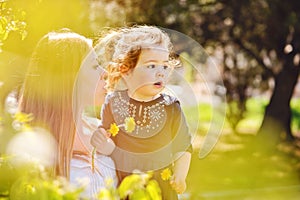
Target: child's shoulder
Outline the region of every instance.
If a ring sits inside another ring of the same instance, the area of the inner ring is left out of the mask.
[[[164,103],[166,104],[164,105],[173,105],[171,104],[177,103],[179,104],[180,103],[178,99],[174,96],[169,94],[164,93],[160,94],[162,95]]]
[[[118,91],[114,91],[107,93],[107,94],[106,98],[109,99],[110,99],[120,96],[124,96],[126,93],[126,91],[120,90],[116,90]]]
[[[107,103],[120,104],[121,102],[125,103],[123,102],[129,102],[129,98],[130,99],[127,93],[127,90],[116,90],[118,91],[113,91],[108,93],[106,97],[106,101]]]

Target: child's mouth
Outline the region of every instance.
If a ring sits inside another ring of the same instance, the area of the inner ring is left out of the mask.
[[[162,87],[162,82],[155,82],[154,85],[155,86],[158,88]]]

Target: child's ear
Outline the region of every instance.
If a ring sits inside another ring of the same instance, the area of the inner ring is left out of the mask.
[[[128,66],[124,64],[119,64],[118,68],[119,66],[119,72],[123,75],[127,74],[128,73],[130,69],[129,66]]]
[[[122,78],[124,79],[125,83],[130,80],[130,73],[132,69],[130,69],[127,65],[121,64],[119,64],[119,71]]]

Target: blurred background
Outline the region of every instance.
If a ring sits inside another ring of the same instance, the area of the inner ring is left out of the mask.
[[[197,96],[197,104],[183,106],[189,123],[198,122],[193,143],[194,151],[188,179],[188,189],[181,199],[298,199],[300,195],[299,173],[300,169],[300,87],[299,83],[300,43],[300,1],[296,0],[183,0],[26,0],[0,0],[0,99],[1,103],[0,138],[1,154],[5,148],[5,143],[11,138],[10,129],[6,128],[5,111],[7,96],[13,92],[17,93],[22,83],[30,55],[38,40],[49,31],[66,28],[96,40],[107,27],[117,27],[138,24],[154,25],[180,32],[198,43],[204,49],[200,51],[184,43],[177,42],[175,47],[178,54],[190,61],[183,64],[184,78]],[[222,126],[213,149],[204,156],[199,156],[208,132],[212,128],[211,119],[218,114],[211,100],[219,96],[218,105],[226,110],[222,114]],[[204,72],[208,77],[202,78],[200,72]]]

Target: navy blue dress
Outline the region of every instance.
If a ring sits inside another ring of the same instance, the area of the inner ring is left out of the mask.
[[[111,139],[116,143],[116,148],[111,155],[116,165],[117,172],[120,182],[134,170],[138,170],[142,172],[153,171],[155,180],[159,183],[162,193],[163,199],[170,200],[178,199],[176,193],[171,187],[168,181],[163,181],[160,175],[161,171],[168,167],[171,169],[173,164],[176,159],[174,155],[179,152],[192,151],[191,144],[191,136],[178,100],[176,98],[166,94],[162,94],[157,99],[147,102],[141,102],[130,98],[127,93],[127,89],[123,91],[117,91],[107,95],[104,105],[102,107],[101,116],[102,122],[101,126],[105,129],[109,129],[111,124],[115,123],[118,125],[122,125],[127,117],[134,117],[136,124],[135,130],[131,133],[127,133],[124,127],[120,126],[120,130],[118,134]]]

